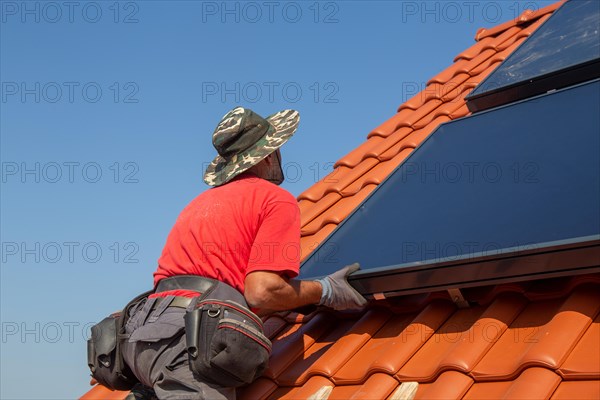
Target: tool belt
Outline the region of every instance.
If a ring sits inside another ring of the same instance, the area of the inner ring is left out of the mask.
[[[122,339],[126,337],[124,330],[124,324],[128,316],[131,309],[142,300],[154,291],[148,291],[138,296],[128,303],[124,309],[120,312],[114,313],[107,317],[97,324],[91,327],[91,335],[87,342],[87,361],[93,378],[97,380],[100,384],[112,390],[130,390],[138,381],[128,366],[124,362],[120,349]]]
[[[272,346],[271,342],[264,334],[264,329],[261,319],[249,309],[244,297],[232,287],[221,282],[217,282],[210,292],[198,297],[193,307],[189,308],[185,315],[186,346],[188,351],[190,368],[201,379],[212,382],[224,387],[236,387],[250,383],[262,375],[267,367]]]
[[[250,310],[242,294],[232,287],[217,280],[191,275],[184,275],[161,279],[154,290],[142,294],[133,299],[122,312],[113,314],[92,327],[92,334],[88,342],[88,364],[94,378],[101,384],[112,390],[129,390],[138,381],[124,361],[120,350],[121,342],[127,339],[124,326],[135,306],[152,294],[171,290],[182,289],[200,292],[198,297],[191,298],[177,297],[169,303],[169,307],[179,307],[187,309],[184,317],[186,340],[190,368],[197,378],[217,384],[224,387],[236,387],[250,383],[260,376],[267,367],[272,344],[264,334],[264,328],[261,319]],[[158,307],[164,298],[155,298],[153,308]]]

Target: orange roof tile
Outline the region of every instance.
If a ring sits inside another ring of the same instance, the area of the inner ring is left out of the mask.
[[[128,392],[120,391],[112,391],[100,385],[95,385],[91,390],[80,398],[82,400],[123,400],[126,396]]]
[[[467,309],[457,309],[446,293],[434,293],[401,297],[380,302],[360,314],[320,311],[307,316],[290,313],[273,315],[265,321],[266,332],[273,341],[273,352],[269,368],[264,376],[249,386],[239,390],[238,399],[306,399],[326,387],[333,388],[328,399],[391,399],[404,382],[415,381],[419,383],[415,399],[496,399],[500,398],[539,399],[600,399],[600,274],[534,282],[510,283],[492,287],[465,289],[465,296],[476,305]],[[313,250],[440,124],[469,114],[464,97],[484,79],[564,2],[559,2],[534,12],[526,11],[520,17],[490,29],[479,29],[475,44],[458,55],[451,66],[431,79],[424,90],[400,106],[396,114],[369,133],[365,142],[336,163],[332,172],[298,197],[302,218],[302,257],[306,257]],[[126,392],[112,392],[96,385],[82,399],[123,399]]]
[[[600,396],[600,385],[597,378],[596,380],[586,381],[562,381],[551,397],[551,400],[570,400],[574,399],[585,400],[597,400]]]

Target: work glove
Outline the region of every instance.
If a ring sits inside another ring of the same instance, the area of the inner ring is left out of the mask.
[[[347,278],[350,274],[360,269],[359,263],[355,263],[341,269],[336,272],[318,280],[321,284],[323,289],[321,299],[319,305],[323,305],[337,310],[360,309],[366,305],[367,300],[348,283]]]

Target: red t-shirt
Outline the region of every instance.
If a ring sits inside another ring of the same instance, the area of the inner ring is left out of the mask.
[[[253,271],[271,271],[283,273],[292,278],[298,276],[300,256],[300,211],[296,200],[290,193],[276,185],[249,173],[243,173],[227,184],[207,190],[198,196],[183,209],[169,234],[154,276],[155,285],[163,278],[179,275],[197,275],[219,280],[233,286],[244,294],[244,283],[246,275]],[[154,296],[165,296],[169,294],[188,296],[198,295],[194,292],[178,290],[160,293]]]

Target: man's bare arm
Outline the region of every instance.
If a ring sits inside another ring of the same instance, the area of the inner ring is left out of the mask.
[[[248,274],[245,279],[245,291],[244,295],[249,305],[253,308],[258,309],[260,315],[264,315],[278,311],[291,310],[300,307],[313,304],[318,304],[321,298],[322,292],[322,287],[320,283],[315,281],[303,281],[295,279],[289,279],[275,272],[261,271],[256,271]]]

